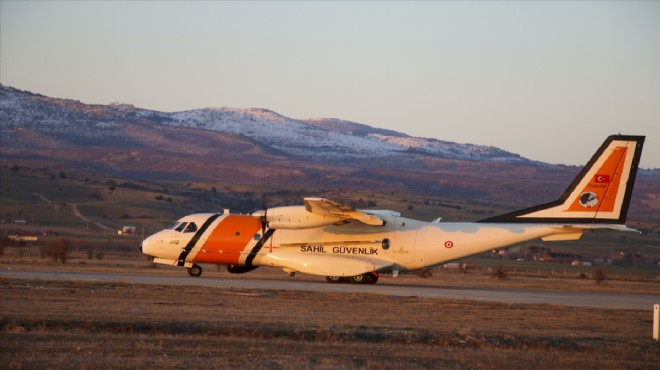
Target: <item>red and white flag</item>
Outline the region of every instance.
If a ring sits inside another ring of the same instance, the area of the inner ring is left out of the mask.
[[[610,181],[610,175],[602,174],[596,174],[594,179],[596,183],[609,183]]]

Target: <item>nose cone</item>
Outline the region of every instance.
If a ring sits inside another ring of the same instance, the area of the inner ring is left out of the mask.
[[[153,247],[153,235],[149,237],[148,237],[141,242],[140,245],[140,252],[145,255],[154,256],[153,253],[154,252]]]

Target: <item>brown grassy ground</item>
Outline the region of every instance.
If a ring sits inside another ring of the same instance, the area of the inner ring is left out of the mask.
[[[660,362],[660,344],[651,338],[651,311],[572,308],[547,305],[513,305],[466,301],[355,294],[245,290],[215,288],[11,280],[3,279],[0,283],[0,362],[2,368],[324,368],[357,368],[542,369],[569,368],[592,369],[652,369]]]

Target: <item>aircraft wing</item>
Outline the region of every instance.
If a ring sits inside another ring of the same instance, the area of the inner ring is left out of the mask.
[[[320,216],[327,216],[338,217],[344,220],[350,219],[358,221],[368,225],[377,226],[381,226],[385,223],[383,220],[375,216],[367,214],[361,211],[355,209],[351,206],[334,201],[322,198],[304,198],[305,206],[307,211]]]
[[[261,263],[289,269],[295,271],[314,275],[329,276],[341,276],[346,277],[358,275],[379,270],[393,265],[393,262],[376,258],[364,256],[321,255],[308,254],[303,256],[299,253],[283,252],[269,253]]]

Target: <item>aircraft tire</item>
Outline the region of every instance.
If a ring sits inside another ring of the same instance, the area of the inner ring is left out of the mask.
[[[350,282],[356,284],[363,284],[368,282],[367,274],[361,274],[363,275],[358,275],[350,277]]]
[[[374,284],[378,281],[379,277],[378,275],[374,273],[369,273],[371,274],[364,274],[368,276],[366,276],[366,283],[370,284]]]
[[[328,283],[334,283],[332,284],[340,283],[344,280],[342,277],[338,276],[326,276],[325,278]]]
[[[197,277],[201,276],[203,271],[201,266],[195,264],[192,267],[188,268],[187,269],[188,274],[193,277]]]

